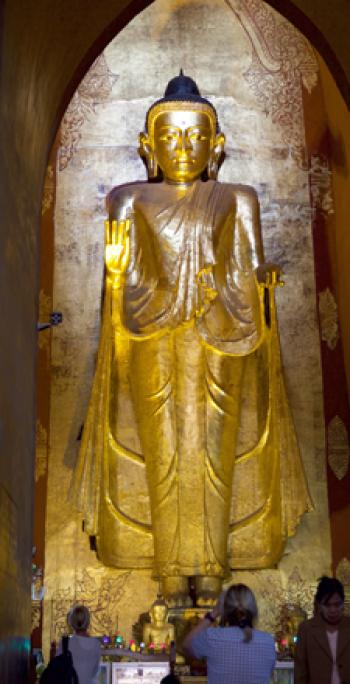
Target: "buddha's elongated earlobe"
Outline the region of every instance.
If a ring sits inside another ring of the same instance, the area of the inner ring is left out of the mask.
[[[208,165],[207,168],[208,178],[212,180],[216,180],[217,179],[218,171],[218,160],[215,155],[216,154],[212,153],[209,159]]]
[[[158,165],[154,151],[152,146],[148,137],[145,133],[140,133],[139,136],[139,149],[138,149],[140,156],[144,158],[146,162],[148,173],[149,178],[155,178],[158,174]]]
[[[211,151],[208,163],[207,170],[208,175],[209,179],[216,180],[218,175],[219,165],[220,159],[224,151],[225,137],[223,133],[219,133],[216,138],[215,142]]]
[[[158,165],[157,161],[156,156],[154,153],[150,153],[146,158],[148,173],[149,178],[156,178],[158,174]]]

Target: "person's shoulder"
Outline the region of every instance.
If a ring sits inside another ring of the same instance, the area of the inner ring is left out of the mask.
[[[253,632],[256,635],[260,638],[264,640],[273,640],[273,637],[271,633],[263,630],[254,629]]]
[[[223,183],[220,182],[221,187],[233,196],[238,199],[240,198],[255,201],[257,200],[257,192],[253,186],[243,184]]]
[[[74,635],[70,637],[72,643],[76,643],[85,649],[93,651],[96,650],[100,651],[101,648],[99,639],[97,637],[89,636]]]
[[[349,630],[350,628],[350,617],[348,616],[343,616],[342,620],[341,621],[341,625],[340,625],[342,629],[346,629]]]
[[[216,641],[242,641],[242,630],[235,626],[226,626],[224,627],[211,627],[206,630],[209,640]]]
[[[94,649],[99,655],[101,652],[101,644],[98,638],[94,637],[91,637],[91,638],[94,642]]]
[[[313,628],[322,625],[322,623],[320,623],[320,619],[317,615],[312,617],[304,620],[299,624],[298,631],[298,635],[303,634]]]
[[[205,629],[198,631],[194,637],[194,638],[198,636],[198,635],[208,637],[212,636],[214,633],[218,631],[217,627],[216,626],[214,627],[209,627],[206,629]]]
[[[216,627],[210,627],[197,634],[201,634],[205,635],[205,639],[210,643],[214,640],[214,641],[219,638],[222,633],[225,632],[225,629],[219,628],[215,626]]]
[[[107,206],[110,211],[128,203],[133,203],[144,189],[147,184],[147,181],[137,181],[123,184],[115,187],[111,190],[107,196],[106,201]]]
[[[256,640],[258,640],[262,643],[273,646],[273,648],[275,647],[275,643],[274,638],[269,632],[254,629],[253,634]]]
[[[101,649],[101,645],[100,640],[96,637],[91,636],[87,637],[89,644],[89,646],[91,649],[100,651]]]

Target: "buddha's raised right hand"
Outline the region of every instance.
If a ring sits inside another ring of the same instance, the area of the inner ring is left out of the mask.
[[[264,262],[258,266],[255,271],[258,282],[266,287],[273,288],[284,285],[284,282],[281,277],[282,274],[281,269],[278,265],[273,263]]]
[[[120,288],[123,282],[125,272],[128,265],[130,254],[130,239],[129,235],[131,220],[132,219],[128,218],[124,220],[119,220],[105,221],[105,263],[108,276],[112,282],[113,288]]]

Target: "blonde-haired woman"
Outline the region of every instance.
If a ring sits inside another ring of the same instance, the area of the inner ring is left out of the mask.
[[[191,657],[200,658],[206,658],[208,670],[208,684],[268,684],[275,664],[275,647],[273,638],[270,634],[254,629],[253,624],[257,617],[257,604],[253,593],[245,584],[234,584],[220,596],[217,606],[203,618],[195,628],[189,633],[184,641],[183,646],[185,653]],[[217,618],[220,618],[220,627],[214,627]]]
[[[90,614],[88,609],[83,605],[76,605],[69,612],[67,618],[68,625],[73,629],[74,633],[70,638],[68,648],[72,655],[73,665],[78,677],[79,684],[97,684],[100,660],[101,647],[98,639],[90,636],[88,632],[90,621]]]

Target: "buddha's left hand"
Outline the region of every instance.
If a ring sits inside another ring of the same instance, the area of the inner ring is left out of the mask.
[[[282,273],[280,267],[273,263],[261,263],[257,268],[255,272],[258,282],[263,285],[270,287],[282,286],[285,284],[281,278]]]

